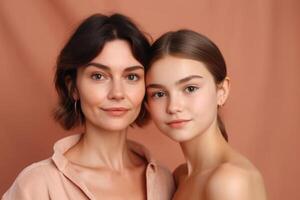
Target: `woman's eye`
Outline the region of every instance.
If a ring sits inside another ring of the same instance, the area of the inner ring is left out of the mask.
[[[151,95],[151,97],[156,98],[161,98],[165,96],[166,94],[164,92],[160,91],[158,92],[156,92]]]
[[[94,73],[96,74],[92,74],[91,77],[92,79],[97,80],[101,80],[105,77],[103,75],[99,73]]]
[[[127,79],[131,81],[135,81],[139,80],[139,76],[136,74],[129,74],[127,77]]]
[[[192,93],[199,89],[198,87],[193,86],[189,86],[185,88],[185,91],[188,93]]]

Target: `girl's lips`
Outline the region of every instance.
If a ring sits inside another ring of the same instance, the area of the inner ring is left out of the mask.
[[[103,112],[104,111],[108,114],[112,116],[117,117],[121,116],[125,114],[129,111],[129,109],[124,107],[111,107],[107,108],[102,108]]]
[[[181,119],[177,119],[179,120],[175,120],[168,122],[167,121],[167,125],[173,128],[181,128],[186,125],[189,121],[190,121],[192,120]]]

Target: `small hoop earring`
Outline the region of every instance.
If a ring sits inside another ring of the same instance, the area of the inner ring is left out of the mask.
[[[75,114],[77,115],[77,104],[78,100],[75,100],[74,105]]]
[[[142,121],[144,118],[146,113],[145,108],[142,108],[142,114],[140,118]]]

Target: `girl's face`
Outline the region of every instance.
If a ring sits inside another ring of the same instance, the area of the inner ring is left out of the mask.
[[[144,68],[141,63],[134,58],[129,45],[126,41],[120,40],[113,40],[105,44],[101,52],[97,57],[93,59],[87,67],[82,67],[78,69],[76,84],[77,84],[77,91],[75,94],[75,99],[79,99],[82,111],[84,113],[86,125],[91,125],[105,130],[114,131],[118,131],[127,128],[130,124],[134,122],[139,113],[145,92],[144,75]]]
[[[150,113],[154,122],[161,131],[169,137],[177,142],[181,142],[189,140],[211,128],[217,128],[217,112],[218,106],[223,104],[227,96],[226,91],[223,86],[217,87],[211,74],[206,68],[204,63],[194,60],[171,56],[167,56],[154,62],[146,76],[146,87],[147,101],[146,106]]]

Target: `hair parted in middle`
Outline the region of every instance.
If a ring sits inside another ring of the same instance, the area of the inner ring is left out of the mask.
[[[149,56],[150,44],[143,32],[133,23],[131,19],[121,14],[114,14],[110,16],[99,14],[94,14],[83,21],[75,31],[59,54],[56,65],[56,69],[54,81],[55,83],[55,87],[59,97],[59,102],[58,106],[54,112],[54,118],[61,124],[64,129],[68,130],[85,123],[85,118],[80,107],[80,103],[75,99],[73,98],[73,94],[76,89],[76,82],[77,70],[87,64],[97,56],[100,54],[106,42],[112,41],[118,39],[128,42],[134,58],[140,62],[144,67],[148,66],[148,60]],[[141,126],[147,122],[149,117],[143,104],[142,105],[141,110],[135,122],[139,126]],[[69,80],[70,85],[67,84]]]
[[[154,62],[166,56],[170,55],[172,56],[191,59],[202,62],[204,63],[207,69],[212,75],[216,84],[222,83],[225,79],[227,75],[226,63],[221,52],[217,46],[209,39],[205,36],[201,34],[191,30],[186,29],[182,29],[175,32],[171,31],[164,34],[155,41],[151,48],[150,54],[149,67],[145,70],[149,70]],[[228,136],[223,122],[218,113],[217,117],[218,125],[222,134],[226,141],[228,141]]]

